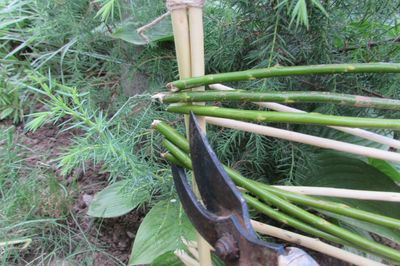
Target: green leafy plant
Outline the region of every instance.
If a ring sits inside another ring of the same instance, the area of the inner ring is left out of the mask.
[[[123,214],[138,206],[142,206],[152,200],[153,196],[162,189],[169,189],[164,180],[166,176],[162,169],[157,169],[158,165],[155,161],[150,164],[147,160],[153,156],[145,151],[152,148],[152,136],[148,129],[141,128],[140,123],[145,123],[151,117],[144,117],[150,115],[150,107],[143,104],[143,97],[129,99],[113,116],[109,117],[101,112],[93,111],[87,101],[86,94],[82,94],[75,88],[62,85],[53,80],[48,81],[47,77],[34,75],[30,77],[38,86],[30,89],[43,96],[43,102],[48,110],[30,115],[30,121],[26,124],[26,128],[33,131],[47,123],[56,123],[66,118],[60,125],[64,130],[79,129],[83,131],[84,135],[77,138],[75,144],[66,151],[58,160],[63,174],[69,173],[77,167],[85,168],[85,164],[91,162],[95,164],[103,163],[103,171],[110,173],[110,181],[113,183],[123,176],[124,180],[107,188],[96,196],[88,213],[98,217],[115,217]],[[147,112],[138,117],[133,118],[130,122],[135,125],[133,129],[125,124],[121,123],[122,116],[131,116],[131,108],[147,108]],[[125,201],[125,208],[121,210],[104,206],[104,200],[110,204],[116,200],[118,205]],[[142,153],[136,151],[139,145]],[[108,201],[111,197],[113,201]]]
[[[138,232],[133,246],[131,258],[129,264],[133,265],[151,263],[160,256],[170,251],[174,251],[178,249],[187,249],[182,241],[182,237],[188,240],[194,240],[195,236],[195,231],[180,205],[179,201],[173,200],[171,201],[162,201],[153,207],[143,220]]]

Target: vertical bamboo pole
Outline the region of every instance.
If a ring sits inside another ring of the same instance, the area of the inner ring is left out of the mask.
[[[188,78],[192,76],[199,76],[204,75],[204,50],[202,8],[200,7],[191,7],[187,8],[171,9],[171,16],[175,41],[176,53],[180,79]],[[207,266],[211,265],[211,257],[209,245],[201,236],[200,234],[197,234],[197,238],[199,253],[200,266]],[[200,119],[200,124],[203,130],[205,130],[205,119]],[[187,115],[184,120],[188,129],[188,118]],[[190,30],[189,27],[189,20],[190,22]],[[198,189],[194,188],[195,192]]]
[[[175,9],[171,11],[171,17],[175,42],[176,55],[178,64],[179,75],[181,79],[183,78],[187,78],[191,77],[191,64],[189,29],[188,19],[187,14],[187,8],[182,8],[180,9]]]
[[[192,77],[201,76],[205,75],[204,50],[204,40],[203,17],[203,7],[192,7],[194,6],[188,8],[189,20],[190,43],[191,51],[191,71]],[[198,240],[199,260],[201,266],[206,266],[211,265],[211,256],[209,244],[203,239],[199,235]],[[206,123],[204,117],[197,117],[200,126],[205,133],[206,131]],[[204,91],[204,85],[203,87],[193,88],[192,91]]]

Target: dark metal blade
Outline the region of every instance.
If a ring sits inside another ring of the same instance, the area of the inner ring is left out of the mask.
[[[200,127],[194,114],[191,112],[190,119],[190,143],[192,163],[195,179],[203,201],[207,209],[219,216],[227,216],[235,213],[241,221],[242,224],[247,230],[250,235],[256,236],[252,228],[248,214],[248,209],[244,199],[241,194],[223,168],[223,167],[207,140]]]
[[[212,245],[216,242],[219,236],[217,230],[216,232],[215,226],[218,220],[218,217],[208,211],[198,200],[191,189],[187,181],[186,175],[183,169],[176,166],[172,164],[172,172],[175,186],[180,199],[182,205],[187,215],[194,226],[201,235]]]
[[[283,245],[278,245],[266,243],[252,237],[242,225],[242,222],[238,216],[233,214],[231,215],[218,217],[204,208],[204,207],[197,199],[190,187],[183,169],[173,165],[172,170],[175,186],[185,212],[196,229],[211,246],[216,247],[216,253],[224,261],[227,266],[277,266],[278,256],[284,253]],[[233,238],[229,242],[229,236]],[[224,248],[218,250],[218,246]],[[223,240],[228,237],[228,241]]]

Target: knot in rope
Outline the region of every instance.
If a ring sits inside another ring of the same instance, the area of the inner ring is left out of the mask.
[[[205,0],[167,0],[166,3],[166,4],[168,11],[190,7],[198,7],[202,8],[204,6]]]

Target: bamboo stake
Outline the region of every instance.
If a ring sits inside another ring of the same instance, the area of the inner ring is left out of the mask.
[[[306,195],[318,196],[329,197],[346,198],[366,200],[380,201],[395,202],[400,202],[400,193],[391,192],[371,191],[362,190],[342,189],[327,187],[318,187],[296,186],[272,186],[289,192],[294,192]]]
[[[332,126],[328,126],[328,127],[362,138],[366,139],[392,147],[400,150],[400,141],[368,131],[362,129],[356,128],[352,128]],[[301,110],[286,106],[281,104],[269,102],[258,102],[254,104],[273,110],[281,112],[306,113],[306,112]],[[220,84],[213,84],[208,87],[217,90],[234,90],[233,88]]]
[[[285,67],[279,66],[260,69],[255,69],[242,71],[208,75],[201,77],[192,78],[180,80],[167,84],[168,88],[173,91],[177,91],[194,87],[211,84],[247,80],[252,80],[262,78],[266,78],[286,76],[307,75],[335,74],[356,73],[400,73],[400,64],[396,63],[366,63],[362,64],[337,64],[323,65],[295,66]]]
[[[205,74],[204,51],[204,41],[203,18],[203,8],[195,6],[188,6],[189,29],[190,37],[191,61],[191,76],[194,77],[202,76]],[[211,253],[209,248],[209,244],[203,239],[199,237],[197,243],[198,241],[199,260],[201,265],[211,265]],[[206,122],[204,117],[197,117],[200,126],[203,131],[206,132]],[[191,89],[194,91],[204,91],[204,86],[200,87]]]
[[[400,110],[400,100],[396,100],[373,97],[368,97],[356,95],[335,93],[326,92],[304,91],[270,92],[252,92],[240,90],[235,90],[233,91],[217,91],[195,92],[185,92],[169,94],[163,94],[161,101],[167,103],[174,103],[181,102],[185,103],[192,102],[206,102],[215,101],[224,102],[228,101],[233,102],[262,102],[295,103],[330,103],[342,105],[347,105],[357,107],[363,107],[394,110]]]
[[[197,115],[210,116],[240,120],[244,120],[256,122],[289,123],[301,124],[324,125],[352,127],[380,128],[400,130],[400,119],[361,118],[357,117],[327,115],[315,113],[289,113],[265,111],[249,110],[239,110],[231,108],[225,108],[210,106],[178,105],[170,105],[167,109],[168,112],[187,114],[191,112]]]
[[[237,172],[225,166],[223,166],[236,185],[244,188],[270,204],[272,204],[298,218],[326,232],[339,237],[353,244],[373,253],[379,254],[382,256],[387,257],[399,262],[400,260],[400,254],[396,251],[383,245],[371,241],[349,232],[346,230],[330,223],[325,220],[302,209],[273,194],[263,192],[263,188],[258,184],[254,184],[254,181],[249,180],[242,176]],[[165,140],[163,144],[186,168],[191,169],[191,161],[187,154],[178,148],[172,143],[166,140]]]
[[[243,194],[246,201],[249,206],[263,214],[275,220],[311,235],[339,244],[348,246],[352,246],[351,244],[335,236],[315,228],[301,221],[275,209],[263,203],[251,196],[247,194]]]
[[[337,237],[319,230],[303,222],[285,214],[276,210],[261,202],[247,194],[243,194],[244,197],[249,206],[268,216],[273,219],[288,225],[292,227],[307,233],[333,242],[339,244],[349,246],[353,246],[353,245]],[[169,161],[173,163],[178,160],[172,155],[169,156],[175,160]],[[186,160],[191,161],[187,158],[183,158],[185,162]],[[225,168],[228,172],[233,173],[227,169],[226,165]]]
[[[322,218],[309,212],[304,210],[272,193],[266,193],[265,190],[253,181],[249,180],[241,175],[237,172],[225,166],[224,168],[235,184],[245,189],[267,203],[275,206],[293,216],[321,230],[338,237],[352,244],[372,253],[378,254],[381,256],[392,259],[393,261],[400,262],[400,253],[396,250],[381,244],[372,241],[329,222]],[[187,168],[191,170],[191,161],[187,154],[178,148],[172,143],[165,139],[163,143],[168,150],[173,155]]]
[[[400,160],[400,154],[393,152],[385,151],[374,148],[366,147],[362,146],[318,137],[290,131],[264,126],[256,125],[244,122],[225,119],[207,117],[207,121],[212,124],[244,131],[270,136],[311,145],[360,155],[387,160],[398,161]],[[189,145],[186,139],[182,138],[178,132],[163,122],[157,120],[153,122],[153,126],[170,140],[175,140],[177,141],[176,145],[185,151],[189,151]],[[391,196],[384,194],[382,194],[387,201],[391,201]],[[377,194],[372,193],[371,197]],[[398,197],[395,195],[394,200]],[[361,194],[354,194],[355,196]]]
[[[248,195],[245,194],[243,195],[247,202],[250,206],[273,219],[288,225],[292,227],[312,235],[340,244],[344,245],[351,246],[351,244],[335,236],[315,228],[297,219],[287,215],[270,207]],[[184,167],[191,170],[192,169],[191,162],[190,158],[184,153],[180,150],[174,146],[174,144],[167,141],[166,140],[163,144],[172,154],[165,158],[171,163],[174,163],[179,160],[181,164],[184,164]]]
[[[175,9],[170,10],[175,42],[176,52],[179,72],[180,78],[187,78],[191,77],[192,73],[191,46],[190,48],[190,33],[188,15],[188,10],[184,5],[183,8]],[[202,238],[200,234],[197,234],[197,240],[199,244],[200,261],[200,265],[210,265],[211,261],[211,256],[209,250],[207,249],[207,245],[206,241]],[[188,117],[185,117],[185,122],[188,127]],[[194,59],[199,62],[197,57]],[[196,191],[195,187],[193,191]]]
[[[324,138],[291,131],[265,126],[250,123],[229,119],[211,117],[207,117],[206,119],[208,123],[219,126],[239,130],[277,138],[306,144],[318,147],[340,151],[359,155],[374,158],[396,162],[400,162],[400,153],[392,152],[364,146]]]
[[[355,265],[362,266],[368,265],[371,266],[385,266],[383,264],[349,252],[344,250],[325,243],[317,239],[312,238],[295,233],[275,227],[252,220],[251,222],[254,229],[259,233],[267,235],[300,245],[327,255],[337,258],[341,260]]]
[[[171,11],[171,17],[173,29],[175,44],[176,54],[178,65],[179,76],[183,79],[191,77],[190,43],[189,34],[189,27],[186,7],[181,9],[175,9]]]
[[[366,200],[391,201],[396,202],[400,201],[400,193],[357,190],[330,188],[306,187],[300,187],[294,186],[290,187],[286,186],[277,187],[289,191],[297,192],[303,194],[326,196],[349,198],[352,198]],[[189,153],[190,148],[188,143],[186,139],[173,128],[166,123],[159,120],[155,120],[152,125],[157,130],[163,135],[170,141],[172,142],[178,147],[187,153]],[[167,153],[165,157],[172,156]],[[170,158],[165,158],[168,160]]]
[[[320,199],[315,199],[312,197],[292,192],[285,191],[277,188],[254,181],[256,185],[257,185],[269,192],[296,204],[325,210],[334,213],[342,215],[363,221],[366,221],[371,223],[398,230],[400,229],[400,220],[393,218],[353,208],[347,205],[339,203],[329,201],[325,201]]]
[[[349,217],[395,229],[400,229],[400,220],[385,216],[352,208],[344,204],[340,204],[335,202],[325,201],[307,196],[291,192],[287,192],[271,186],[247,179],[247,181],[262,189],[266,190],[268,194],[273,193],[279,197],[298,204],[325,210]],[[185,167],[191,169],[191,161],[184,152],[174,151],[174,147],[172,143],[165,143],[165,145],[171,152],[175,152],[173,155],[177,158],[173,159],[180,161],[185,160]],[[278,217],[279,215],[271,210],[268,212],[263,212],[272,217]],[[225,169],[229,175],[238,175],[231,169],[225,166]],[[283,221],[285,218],[281,218]],[[259,209],[260,211],[264,210]]]

